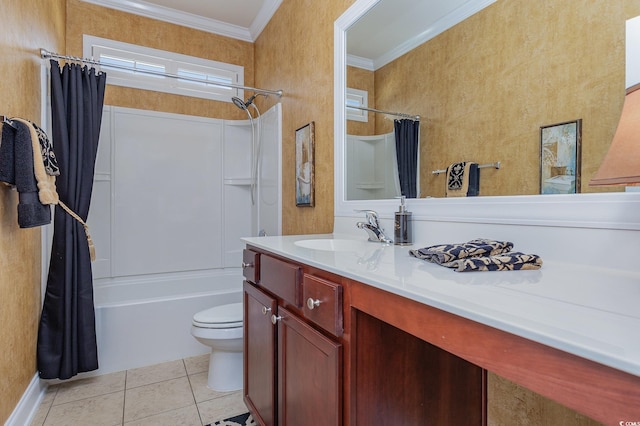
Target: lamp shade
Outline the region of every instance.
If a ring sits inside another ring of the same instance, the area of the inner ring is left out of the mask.
[[[590,181],[589,186],[624,185],[640,184],[640,83],[627,89],[621,116],[618,126],[608,152],[596,175]]]

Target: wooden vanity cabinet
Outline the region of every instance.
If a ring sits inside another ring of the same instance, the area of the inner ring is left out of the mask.
[[[313,425],[338,426],[342,424],[342,349],[341,344],[328,338],[286,308],[279,307],[278,338],[278,426]]]
[[[245,280],[243,285],[244,293],[244,400],[258,424],[267,425],[276,425],[276,394],[277,388],[275,362],[276,356],[276,330],[271,321],[271,313],[278,311],[276,299],[270,296]]]
[[[342,425],[343,394],[342,390],[343,364],[342,344],[339,338],[342,334],[342,288],[339,284],[305,273],[301,266],[252,250],[245,250],[244,258],[259,258],[253,265],[259,265],[258,271],[248,271],[243,285],[245,309],[244,364],[244,400],[257,423],[265,426],[333,425],[338,426]],[[254,282],[249,279],[259,277]]]

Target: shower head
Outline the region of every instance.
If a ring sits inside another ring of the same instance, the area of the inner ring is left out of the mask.
[[[243,100],[238,97],[232,97],[232,102],[239,108],[243,110],[247,110],[249,103],[244,104],[246,103]]]
[[[232,97],[232,100],[235,105],[239,108],[243,110],[247,110],[248,107],[253,104],[253,103],[255,99],[259,94],[253,94],[246,102],[241,99],[238,97]]]

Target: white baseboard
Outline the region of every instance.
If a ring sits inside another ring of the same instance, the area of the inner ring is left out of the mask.
[[[47,385],[39,379],[38,373],[36,373],[24,393],[11,415],[5,423],[5,426],[20,426],[29,425],[38,409],[46,391]]]

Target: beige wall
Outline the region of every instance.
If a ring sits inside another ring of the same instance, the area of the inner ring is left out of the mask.
[[[354,1],[348,0],[315,1],[284,0],[271,21],[256,42],[256,84],[262,87],[278,87],[284,89],[285,95],[282,99],[283,109],[283,229],[284,234],[332,232],[334,203],[333,196],[333,131],[333,23]],[[311,121],[315,121],[315,182],[315,207],[295,207],[295,130]]]
[[[95,36],[222,62],[243,66],[244,70],[245,85],[250,86],[254,85],[254,44],[159,21],[98,6],[78,0],[67,0],[67,19],[66,54],[74,56],[83,56],[83,34]],[[156,92],[139,90],[108,85],[105,94],[105,104],[111,105],[209,117],[236,119],[247,119],[246,114],[229,102],[221,102]]]
[[[40,306],[41,259],[40,228],[20,229],[17,224],[17,193],[0,184],[0,347],[2,351],[0,358],[0,423],[4,423],[14,409],[36,372],[35,350]],[[19,116],[39,123],[41,114],[40,67],[39,49],[64,50],[65,22],[65,0],[3,0],[0,5],[0,115]]]
[[[625,20],[640,13],[640,2],[633,0],[618,2],[584,0],[532,2],[528,0],[510,0],[498,2],[376,72],[375,106],[379,109],[405,111],[422,116],[421,133],[423,144],[421,164],[427,171],[444,168],[455,161],[502,162],[502,170],[486,169],[482,172],[481,195],[539,194],[540,126],[582,118],[583,122],[582,155],[582,192],[592,192],[587,183],[598,168],[616,129],[624,97],[624,54]],[[421,185],[423,195],[444,196],[444,175],[434,175],[422,173]],[[399,80],[408,84],[396,84]]]

